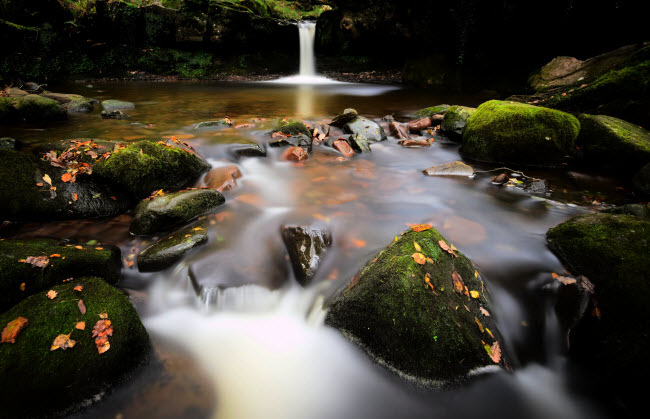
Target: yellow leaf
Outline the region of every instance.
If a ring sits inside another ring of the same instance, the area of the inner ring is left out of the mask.
[[[71,333],[66,335],[62,334],[58,335],[55,339],[51,347],[50,351],[53,351],[60,348],[64,350],[68,348],[72,348],[76,343],[77,342],[69,338]]]
[[[420,253],[413,253],[411,256],[416,263],[422,265],[423,265],[426,263],[426,259],[424,255]]]
[[[475,277],[475,278],[479,278],[479,273],[476,269],[474,273]]]
[[[471,297],[476,299],[479,298],[479,294],[478,291],[473,290],[471,291],[470,292]]]
[[[414,241],[414,245],[415,249],[417,252],[421,252],[422,251],[421,247],[418,243]]]
[[[45,182],[51,186],[52,186],[52,181],[49,175],[47,174],[45,174],[42,178]]]

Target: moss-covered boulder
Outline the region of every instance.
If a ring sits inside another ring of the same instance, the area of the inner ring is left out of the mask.
[[[480,105],[468,121],[463,138],[462,154],[473,160],[541,166],[556,166],[562,164],[573,150],[580,128],[580,122],[570,114],[551,109],[519,103],[492,100]]]
[[[650,162],[642,168],[636,174],[633,179],[633,184],[635,188],[644,193],[650,195]]]
[[[120,248],[108,245],[88,245],[61,240],[44,239],[0,239],[0,311],[5,309],[30,295],[61,283],[70,278],[75,278],[83,276],[98,276],[111,283],[116,283],[120,275],[122,265]]]
[[[4,327],[10,322],[20,317],[27,319],[28,323],[17,336],[14,343],[0,343],[0,402],[7,417],[30,417],[46,413],[50,415],[84,401],[97,394],[108,390],[148,358],[151,348],[149,337],[134,308],[125,295],[98,278],[79,277],[68,283],[51,287],[59,294],[53,299],[49,299],[44,291],[32,296],[0,315],[0,327]],[[93,332],[95,325],[100,320],[110,321],[113,334],[108,336],[109,349],[100,355]],[[52,350],[53,343],[59,335],[69,335],[69,339],[74,340],[74,346]],[[80,309],[80,299],[85,307],[85,314]],[[80,328],[79,322],[84,322],[84,329]],[[74,290],[81,285],[81,291]],[[105,314],[107,319],[100,318]]]
[[[109,112],[115,110],[123,110],[134,109],[135,107],[134,103],[126,101],[116,100],[105,100],[101,102],[101,104],[104,110]]]
[[[20,116],[18,111],[14,105],[16,99],[8,97],[0,97],[0,123],[4,123],[8,124],[20,122]]]
[[[143,201],[136,207],[134,217],[130,227],[131,234],[146,235],[170,230],[216,208],[225,202],[224,196],[218,191],[211,189],[196,189],[186,191],[171,193],[148,200]]]
[[[650,132],[638,126],[614,117],[602,115],[588,115],[584,114],[578,116],[581,128],[576,143],[581,149],[584,155],[585,163],[598,168],[606,167],[631,173],[635,173],[644,165],[650,162]]]
[[[650,323],[644,320],[650,316],[650,240],[650,222],[634,216],[597,213],[575,217],[549,230],[546,237],[551,248],[569,267],[574,273],[584,275],[594,284],[594,293],[585,314],[570,336],[570,355],[603,382],[615,383],[614,390],[619,397],[629,402],[642,395],[643,391],[637,384],[650,374],[650,366],[643,361],[650,343]]]
[[[453,248],[434,228],[418,232],[411,229],[400,236],[365,267],[350,283],[345,291],[332,303],[325,322],[341,331],[352,340],[359,343],[374,359],[405,375],[421,380],[450,382],[461,379],[474,370],[502,362],[497,332],[491,318],[484,314],[489,311],[485,284],[469,259]]]
[[[461,141],[468,121],[471,116],[476,110],[475,108],[454,105],[448,108],[444,115],[441,125],[440,130],[441,133],[453,140]]]
[[[94,166],[94,173],[111,183],[120,187],[138,197],[148,196],[153,191],[161,189],[170,190],[177,189],[193,181],[206,171],[210,169],[210,165],[203,158],[187,149],[145,140],[130,144],[125,148],[113,153],[108,159],[99,161]]]
[[[632,215],[650,221],[650,203],[640,203],[636,204],[628,204],[600,211],[604,213]]]
[[[67,113],[64,107],[54,100],[34,94],[30,94],[17,99],[13,98],[2,98],[0,105],[0,121],[9,122],[9,123],[16,122],[23,120],[29,123],[35,123],[67,120]]]
[[[162,238],[142,251],[138,256],[137,260],[139,272],[153,272],[160,271],[172,266],[181,259],[190,250],[208,241],[208,236],[207,232],[208,222],[202,221],[186,228],[182,229]]]
[[[351,135],[347,138],[347,142],[351,145],[350,146],[353,150],[358,153],[369,153],[372,151],[368,140],[365,135],[357,133],[358,134]]]
[[[17,151],[0,149],[0,176],[3,180],[0,184],[0,215],[0,219],[20,221],[49,220],[88,218],[116,215],[124,212],[132,206],[132,200],[130,196],[98,181],[87,175],[78,175],[76,182],[63,182],[61,177],[67,170],[53,166],[48,162],[41,161],[38,156]],[[52,187],[45,181],[49,178]]]
[[[418,118],[430,118],[435,115],[441,115],[445,114],[450,107],[451,106],[447,104],[443,104],[420,109],[413,114]]]
[[[283,120],[278,121],[272,132],[281,132],[282,134],[294,136],[294,135],[303,134],[310,138],[312,137],[311,133],[309,129],[304,122],[300,120],[289,119]]]
[[[378,142],[386,140],[387,136],[383,128],[378,124],[362,116],[359,116],[344,125],[343,129],[346,133],[354,135],[363,135],[369,142]]]

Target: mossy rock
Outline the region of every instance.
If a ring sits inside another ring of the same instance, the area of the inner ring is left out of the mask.
[[[642,168],[636,174],[633,179],[633,184],[635,188],[644,193],[650,195],[650,162]]]
[[[102,106],[105,111],[121,110],[134,109],[135,107],[134,103],[126,101],[116,100],[106,100],[101,102]]]
[[[450,105],[446,104],[441,104],[443,105],[438,105],[421,109],[414,113],[415,117],[420,118],[429,118],[435,115],[440,115],[445,114],[450,107]]]
[[[344,125],[343,129],[346,133],[354,135],[363,135],[369,142],[379,142],[387,139],[386,133],[380,125],[362,116],[359,116]]]
[[[50,300],[44,291],[32,296],[0,315],[0,327],[19,317],[25,317],[29,323],[19,334],[13,343],[0,343],[0,401],[3,406],[3,413],[11,417],[23,417],[53,413],[71,408],[97,394],[106,391],[134,371],[137,366],[148,358],[151,352],[151,343],[135,309],[124,294],[98,278],[79,277],[69,283],[52,287],[59,295]],[[113,335],[108,337],[110,349],[99,355],[92,332],[100,313],[106,313],[113,329]],[[51,350],[54,340],[60,334],[70,334],[70,338],[76,342],[72,348]],[[87,312],[82,314],[78,305],[79,300],[83,300]],[[85,330],[75,328],[77,322],[85,322]],[[82,291],[74,291],[77,285],[82,286]]]
[[[0,97],[0,123],[7,123],[7,124],[19,122],[21,118],[18,111],[14,105],[17,101],[16,99],[8,97]]]
[[[202,221],[186,228],[175,232],[168,236],[162,238],[142,251],[137,258],[139,272],[154,272],[163,270],[172,266],[177,262],[182,259],[184,255],[192,249],[208,241],[208,236],[207,232],[208,222]]]
[[[584,275],[595,285],[595,292],[586,313],[570,336],[570,355],[604,382],[616,383],[615,391],[619,397],[630,402],[643,393],[638,383],[650,374],[650,367],[643,361],[650,343],[650,326],[646,320],[650,314],[650,227],[650,222],[634,216],[598,213],[575,217],[549,230],[546,237],[551,248],[570,268],[574,273]],[[594,308],[599,309],[600,317],[594,315]]]
[[[216,208],[225,202],[224,196],[218,191],[211,189],[196,189],[186,191],[171,193],[148,200],[143,201],[136,207],[134,217],[130,227],[131,234],[145,235],[168,231]]]
[[[287,120],[279,120],[272,132],[280,132],[286,135],[294,135],[303,134],[310,138],[311,138],[311,133],[308,127],[300,120],[296,120],[291,119]]]
[[[0,183],[0,202],[4,203],[0,208],[0,219],[18,221],[55,220],[102,217],[121,214],[133,206],[131,197],[102,183],[87,175],[78,175],[76,182],[62,182],[61,177],[66,170],[52,166],[47,162],[39,160],[33,155],[17,151],[0,149],[0,177],[5,180]],[[43,178],[46,174],[50,177],[52,184],[57,190],[53,192]]]
[[[584,154],[585,163],[598,168],[606,167],[627,172],[635,173],[644,165],[650,161],[650,132],[638,126],[614,117],[602,115],[591,115],[583,114],[578,116],[581,127],[576,143],[582,150]]]
[[[462,380],[472,371],[495,364],[490,357],[484,345],[492,345],[495,341],[487,331],[480,329],[487,327],[498,340],[498,334],[491,318],[482,314],[481,309],[490,311],[485,293],[486,287],[470,260],[457,251],[455,256],[441,249],[440,240],[450,245],[434,228],[419,232],[410,230],[400,236],[365,267],[332,304],[326,318],[328,324],[340,330],[353,341],[359,343],[375,360],[406,376],[427,382],[450,382]],[[452,279],[452,272],[457,272],[469,291],[478,292],[477,299],[455,291]],[[416,252],[431,260],[421,265],[415,262],[413,256]],[[433,290],[424,281],[429,277]],[[414,243],[422,248],[419,253]]]
[[[210,165],[200,156],[181,148],[145,140],[131,144],[125,148],[114,153],[107,159],[96,162],[93,169],[94,173],[111,183],[120,187],[138,197],[144,197],[158,189],[172,190],[177,189],[193,181],[206,171],[210,169]]]
[[[92,113],[94,109],[94,105],[91,101],[84,99],[80,99],[78,100],[74,100],[67,102],[64,106],[68,112],[81,113]]]
[[[350,145],[353,150],[358,153],[369,153],[372,151],[369,142],[367,138],[362,134],[357,133],[348,137],[347,141]]]
[[[67,113],[64,107],[54,100],[37,95],[30,94],[19,99],[15,105],[19,113],[21,118],[30,123],[39,122],[45,122],[67,120]]]
[[[617,207],[612,208],[600,211],[604,213],[615,214],[622,214],[631,215],[650,221],[650,203],[641,203],[637,204],[628,204]]]
[[[0,149],[7,150],[13,150],[16,148],[17,144],[15,139],[7,137],[2,137],[4,138],[0,138]]]
[[[462,155],[475,160],[482,161],[540,166],[557,166],[563,163],[573,150],[580,127],[579,121],[572,115],[556,110],[519,103],[492,100],[481,105],[469,119],[463,137]]]
[[[106,245],[88,245],[60,240],[44,238],[40,239],[0,239],[0,311],[5,309],[32,294],[45,290],[70,278],[75,278],[83,276],[98,276],[111,283],[115,283],[120,278],[122,263],[120,249],[114,246]],[[41,268],[28,263],[18,262],[31,256],[35,257],[46,256],[49,260],[47,266]],[[50,255],[61,255],[59,257]]]
[[[441,133],[453,140],[461,141],[469,118],[473,115],[477,108],[474,108],[454,105],[448,108],[444,115],[440,129]]]

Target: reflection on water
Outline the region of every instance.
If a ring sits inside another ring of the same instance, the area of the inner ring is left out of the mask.
[[[342,161],[331,148],[315,147],[310,160],[298,164],[279,161],[280,150],[270,148],[268,157],[236,160],[227,152],[230,143],[264,142],[275,118],[298,117],[312,120],[328,118],[351,106],[371,118],[393,113],[397,118],[422,107],[445,102],[476,106],[477,98],[435,97],[426,92],[403,90],[388,86],[335,85],[331,86],[288,86],[264,84],[190,83],[149,84],[117,83],[89,87],[69,86],[65,89],[102,100],[112,98],[132,101],[137,105],[127,121],[101,120],[97,114],[72,116],[71,121],[36,131],[14,126],[8,133],[27,144],[54,139],[87,137],[130,140],[176,135],[194,145],[214,166],[237,163],[243,175],[236,190],[226,193],[227,204],[208,216],[210,240],[175,267],[158,274],[140,274],[128,268],[121,286],[144,293],[139,308],[149,331],[156,337],[175,342],[197,361],[210,381],[214,396],[204,404],[219,418],[288,418],[501,417],[568,418],[595,417],[589,403],[582,403],[576,384],[569,385],[558,353],[559,331],[542,288],[562,266],[546,247],[544,236],[548,228],[586,210],[589,193],[615,191],[615,179],[596,179],[583,173],[532,170],[527,174],[546,180],[551,191],[535,196],[519,188],[492,185],[490,171],[471,178],[426,177],[421,170],[460,159],[457,145],[437,139],[431,147],[422,149],[401,148],[394,139],[372,146],[372,153]],[[519,369],[513,374],[504,372],[484,377],[465,388],[442,392],[410,388],[369,361],[363,353],[335,331],[323,326],[322,303],[347,283],[362,266],[412,222],[432,224],[480,267],[493,291],[493,311]],[[334,242],[310,286],[303,290],[294,280],[279,232],[283,223],[313,223],[331,230]],[[135,254],[149,242],[127,236],[128,215],[111,220],[28,225],[19,233],[24,236],[45,234],[103,240],[121,246],[125,255]],[[229,115],[237,123],[254,123],[252,128],[195,131],[192,124]],[[87,417],[105,417],[100,404],[87,412]],[[117,394],[109,403],[138,403]],[[492,170],[493,166],[478,164],[476,170]]]

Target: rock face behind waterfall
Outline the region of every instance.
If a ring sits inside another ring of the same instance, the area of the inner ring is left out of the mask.
[[[485,285],[469,259],[450,248],[450,244],[436,230],[432,228],[421,232],[410,230],[400,236],[365,267],[350,283],[345,291],[333,302],[327,315],[326,322],[357,343],[377,361],[402,375],[429,383],[451,382],[461,380],[474,370],[502,363],[499,337],[490,317]]]

